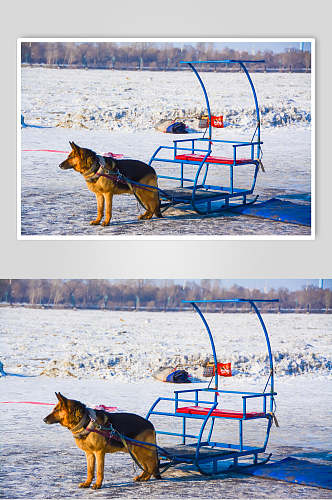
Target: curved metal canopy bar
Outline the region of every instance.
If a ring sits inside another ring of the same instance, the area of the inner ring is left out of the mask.
[[[233,59],[229,59],[225,60],[207,60],[187,61],[180,61],[180,64],[187,64],[192,63],[194,64],[219,63],[263,63],[266,61],[264,60],[251,60]]]
[[[271,388],[271,392],[274,392],[274,384],[273,361],[272,352],[268,332],[262,317],[256,303],[267,302],[273,303],[274,302],[279,302],[279,299],[243,299],[239,298],[237,299],[226,299],[204,300],[195,300],[191,301],[185,300],[181,301],[184,303],[190,303],[199,315],[200,316],[208,334],[212,350],[214,360],[215,368],[215,389],[218,389],[217,357],[216,352],[214,341],[211,331],[207,322],[198,304],[217,303],[249,303],[256,314],[263,330],[267,347],[269,359],[270,372]]]
[[[254,85],[245,64],[250,63],[264,63],[266,60],[243,60],[230,59],[226,60],[213,60],[199,61],[201,60],[193,61],[180,61],[180,64],[188,64],[194,72],[199,81],[203,91],[207,107],[208,114],[209,118],[209,141],[212,137],[211,113],[209,101],[206,89],[202,80],[197,70],[194,66],[194,64],[205,64],[209,63],[214,64],[222,63],[227,64],[231,64],[236,63],[240,65],[246,76],[249,82],[253,95],[255,105],[257,122],[257,138],[260,143],[260,115],[257,96]],[[260,144],[257,145],[258,151],[258,158],[260,155]]]

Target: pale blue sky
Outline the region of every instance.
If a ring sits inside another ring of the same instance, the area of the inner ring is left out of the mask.
[[[276,289],[283,288],[287,288],[291,291],[300,290],[304,287],[309,286],[320,286],[320,279],[223,279],[219,280],[222,287],[229,288],[234,285],[242,286],[250,289],[269,290],[272,288]],[[173,281],[182,285],[194,281],[198,283],[202,280],[196,279],[174,279]],[[323,284],[324,288],[332,289],[332,279],[324,279]],[[167,280],[145,280],[148,281],[154,281],[161,284],[166,284]],[[115,279],[110,281],[116,281]]]
[[[306,286],[314,285],[315,286],[319,286],[319,279],[240,279],[230,280],[222,280],[222,283],[225,287],[229,287],[235,284],[253,289],[256,288],[261,290],[275,288],[279,288],[284,287],[290,290],[298,290]],[[324,288],[332,289],[332,279],[325,279],[323,283]]]

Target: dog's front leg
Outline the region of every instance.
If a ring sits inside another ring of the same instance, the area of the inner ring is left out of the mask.
[[[96,483],[91,487],[94,489],[100,489],[103,481],[104,475],[104,468],[105,452],[101,451],[99,451],[95,453],[95,454],[97,462],[97,472]]]
[[[102,224],[102,226],[108,226],[112,216],[112,202],[113,194],[111,193],[106,193],[104,194],[105,206],[105,218]]]
[[[86,453],[87,469],[87,477],[86,481],[79,484],[80,489],[81,488],[86,488],[90,487],[92,481],[94,476],[95,466],[95,456],[93,453],[89,452],[84,452]]]
[[[104,196],[101,194],[96,194],[97,204],[97,218],[89,223],[92,225],[98,225],[100,222],[103,216],[104,210]]]

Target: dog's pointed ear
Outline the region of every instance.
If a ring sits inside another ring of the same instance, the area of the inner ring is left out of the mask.
[[[80,147],[73,142],[69,141],[69,143],[73,151],[74,150],[75,152],[79,152],[80,148]]]
[[[64,404],[65,405],[67,400],[66,399],[63,395],[61,395],[60,391],[59,393],[55,393],[57,398],[59,401],[59,402]]]

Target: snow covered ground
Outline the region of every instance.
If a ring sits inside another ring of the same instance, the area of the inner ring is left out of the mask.
[[[0,325],[4,368],[8,375],[0,378],[1,401],[35,401],[55,403],[55,390],[91,405],[103,404],[144,415],[158,396],[171,397],[174,389],[189,388],[153,380],[152,373],[161,366],[179,364],[196,376],[200,375],[200,363],[210,356],[208,340],[198,317],[190,312],[168,313],[28,310],[23,308],[1,308]],[[134,473],[131,458],[121,453],[107,456],[104,487],[99,492],[78,490],[77,485],[85,474],[85,456],[75,445],[69,431],[58,426],[46,426],[42,420],[52,407],[20,404],[1,404],[0,423],[2,429],[6,429],[2,441],[2,497],[7,498],[90,498],[92,494],[99,497],[132,498],[212,498],[332,498],[332,491],[236,474],[205,478],[190,470],[176,468],[166,472],[161,481],[151,481],[146,484],[132,483]],[[264,319],[268,328],[276,366],[277,415],[280,427],[273,426],[267,452],[273,454],[273,460],[293,456],[330,464],[332,451],[330,412],[332,401],[331,378],[331,343],[332,322],[330,315],[265,314]],[[214,332],[219,360],[232,361],[234,377],[221,379],[222,388],[233,390],[263,390],[266,380],[266,357],[263,336],[253,315],[236,314],[208,314],[207,318]],[[246,436],[249,444],[256,444],[262,430],[249,421]],[[233,436],[234,428],[227,422],[216,432]],[[168,438],[162,436],[158,442],[165,445]],[[161,429],[160,417],[153,422]],[[234,401],[234,409],[238,408],[238,402]]]
[[[22,149],[45,149],[68,150],[69,139],[100,153],[109,151],[126,155],[147,162],[159,145],[171,145],[174,138],[181,138],[155,131],[155,126],[160,120],[178,118],[197,130],[197,116],[205,109],[200,86],[191,72],[146,72],[63,70],[35,68],[22,68],[22,80],[21,107],[27,123],[50,127],[22,129]],[[82,177],[74,172],[62,172],[57,167],[66,154],[42,152],[23,152],[21,162],[22,236],[76,235],[105,236],[128,235],[239,235],[247,234],[292,235],[310,234],[310,228],[246,217],[224,216],[202,218],[179,210],[168,210],[165,219],[146,222],[136,222],[139,211],[135,198],[131,196],[115,197],[112,223],[108,228],[90,227],[88,223],[95,216],[96,206],[94,195],[89,192]],[[311,74],[253,74],[259,99],[262,116],[263,161],[266,173],[259,172],[256,192],[262,200],[278,195],[311,192]],[[238,73],[225,74],[205,73],[203,77],[210,91],[212,113],[224,115],[225,129],[215,129],[215,138],[230,140],[250,140],[255,128],[254,109],[248,83],[243,75]],[[242,186],[248,185],[247,167],[238,167],[235,180]],[[157,173],[169,175],[178,167],[155,163]],[[210,181],[220,181],[221,167],[211,167]],[[161,187],[169,186],[169,181],[161,181]],[[186,138],[197,135],[187,134]]]

